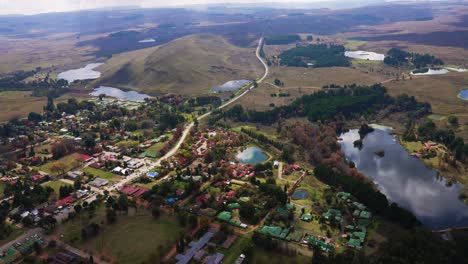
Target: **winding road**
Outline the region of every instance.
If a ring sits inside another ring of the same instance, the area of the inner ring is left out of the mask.
[[[134,180],[144,174],[150,171],[150,169],[160,165],[162,161],[167,159],[173,156],[178,151],[185,140],[190,131],[194,125],[194,121],[186,125],[181,137],[175,146],[169,151],[165,155],[154,162],[146,160],[147,163],[150,162],[151,166],[145,166],[139,169],[138,172],[132,174],[128,176],[124,179],[114,185],[107,188],[108,191],[117,190],[121,188],[126,184]],[[263,45],[264,39],[263,37],[259,40],[256,52],[256,56],[263,66],[265,70],[264,74],[261,78],[257,80],[257,84],[261,83],[265,80],[269,73],[269,69],[267,64],[260,55],[260,52]],[[216,109],[222,109],[228,106],[237,101],[248,93],[255,88],[253,84],[243,92],[220,106]],[[210,111],[196,118],[200,121],[211,115],[213,111]],[[171,176],[167,175],[158,181],[164,181]]]

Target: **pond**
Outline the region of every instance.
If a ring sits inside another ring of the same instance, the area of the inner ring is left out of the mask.
[[[58,74],[58,79],[64,79],[71,83],[76,80],[85,80],[96,79],[100,77],[101,75],[102,74],[98,71],[92,70],[104,64],[102,63],[93,63],[91,64],[87,64],[86,66],[82,68],[69,70]]]
[[[92,96],[99,96],[100,94],[104,94],[107,96],[125,100],[134,101],[144,101],[145,98],[149,98],[150,96],[146,94],[141,93],[134,91],[124,91],[118,88],[109,87],[103,86],[98,87],[100,88],[95,88],[92,93],[89,94]]]
[[[465,89],[461,90],[459,94],[458,93],[458,98],[465,100],[468,100],[468,89]]]
[[[411,75],[417,76],[426,75],[441,75],[449,73],[449,70],[445,69],[437,69],[429,68],[431,69],[427,69],[416,72],[411,72]]]
[[[305,190],[296,190],[291,196],[292,199],[295,200],[303,200],[307,198],[308,196],[308,192]]]
[[[467,72],[468,70],[468,69],[462,68],[446,67],[446,69],[457,72]]]
[[[156,41],[156,40],[152,38],[149,38],[145,39],[138,41],[138,43],[152,43]]]
[[[437,120],[442,120],[446,117],[444,115],[438,114],[432,114],[428,116],[430,119]]]
[[[268,155],[261,149],[255,146],[253,147],[249,147],[247,148],[243,151],[238,153],[236,157],[239,161],[240,163],[253,165],[264,162],[264,161],[268,160]]]
[[[218,86],[212,89],[213,92],[219,92],[236,91],[238,90],[244,86],[250,83],[252,81],[246,80],[231,80],[233,81],[229,81],[220,86]]]
[[[374,61],[383,61],[386,55],[373,52],[363,51],[346,51],[345,54],[345,56],[350,58],[357,59],[367,60]]]
[[[353,146],[353,142],[359,138],[358,130],[354,129],[340,135],[342,148],[347,158],[355,163],[360,172],[371,178],[375,182],[382,193],[386,195],[388,199],[411,211],[422,223],[433,230],[437,230],[454,227],[468,226],[468,206],[458,199],[461,186],[457,184],[450,184],[434,170],[426,167],[423,161],[411,156],[398,142],[395,137],[382,130],[376,130],[365,137],[363,141],[363,148],[359,150]],[[385,156],[381,157],[377,156],[374,152],[381,149],[385,150]]]

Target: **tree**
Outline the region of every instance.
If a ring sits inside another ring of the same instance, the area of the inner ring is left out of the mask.
[[[159,218],[160,214],[160,209],[158,207],[154,206],[153,205],[152,211],[152,215],[155,219]]]
[[[28,115],[28,121],[38,122],[42,120],[42,116],[39,114],[35,112],[30,112]]]
[[[66,171],[67,167],[68,166],[61,162],[57,162],[59,161],[52,163],[50,170],[53,174],[58,175],[64,174]]]
[[[449,116],[448,119],[449,124],[454,127],[458,127],[459,126],[459,122],[457,117],[455,116]]]
[[[88,150],[89,150],[93,149],[96,145],[95,136],[93,133],[84,133],[82,136],[83,147],[84,147]]]
[[[74,209],[77,214],[79,214],[82,210],[82,206],[78,204],[74,206]]]
[[[33,244],[33,248],[36,254],[36,255],[40,255],[42,252],[42,247],[36,240]]]

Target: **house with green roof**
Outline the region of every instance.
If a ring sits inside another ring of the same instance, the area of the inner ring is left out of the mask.
[[[309,236],[307,240],[308,244],[311,246],[317,246],[319,247],[321,251],[326,252],[330,252],[328,251],[334,250],[334,246],[330,244],[329,244],[322,240],[317,238],[314,236]]]
[[[302,213],[301,220],[307,222],[313,221],[312,220],[312,215],[309,213],[304,213],[303,215]]]
[[[266,226],[266,225],[262,227],[259,232],[263,234],[265,234],[275,238],[281,239],[285,239],[287,236],[289,232],[289,229],[285,228],[285,230],[278,226]]]

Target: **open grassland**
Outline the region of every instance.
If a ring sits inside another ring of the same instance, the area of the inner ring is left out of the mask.
[[[0,38],[1,45],[0,48],[0,73],[4,73],[19,70],[32,70],[37,67],[50,68],[60,70],[80,66],[96,58],[91,54],[97,49],[89,46],[78,47],[74,45],[80,40],[76,39],[74,34],[57,34],[42,38]],[[94,37],[88,36],[86,39]]]
[[[46,103],[46,97],[35,97],[31,96],[31,92],[9,91],[4,92],[0,92],[0,122],[8,121],[14,118],[18,118],[25,117],[31,112],[43,112],[43,107]]]
[[[301,255],[293,256],[289,256],[281,254],[277,252],[272,252],[264,250],[260,248],[255,248],[251,257],[251,263],[270,264],[278,264],[289,263],[294,264],[309,263],[311,259],[307,257]]]
[[[65,172],[69,171],[75,168],[79,165],[79,161],[76,160],[78,154],[74,153],[76,154],[71,154],[67,156],[61,158],[57,160],[52,160],[38,168],[39,170],[50,174],[56,173],[52,171],[53,164],[57,162],[62,164],[65,165]]]
[[[82,240],[81,235],[81,229],[89,222],[101,223],[101,221],[105,221],[105,208],[100,208],[94,217],[90,220],[85,212],[76,218],[60,227],[59,232],[63,234],[64,240],[81,249],[86,251],[91,252],[97,256],[103,255],[113,260],[112,263],[153,263],[155,257],[161,246],[164,250],[164,254],[172,244],[179,236],[182,230],[178,225],[175,217],[167,215],[163,215],[158,219],[154,219],[148,211],[141,209],[136,212],[131,208],[128,215],[118,216],[115,224],[111,225],[103,224],[99,235],[93,238],[86,240]]]
[[[57,195],[58,193],[59,195],[60,187],[65,186],[71,186],[71,185],[62,181],[58,180],[54,181],[52,181],[44,183],[43,186],[44,187],[51,187]]]
[[[462,127],[455,131],[461,136],[468,140],[468,131],[465,126],[468,121],[468,114],[466,110],[468,105],[468,101],[460,99],[457,96],[460,90],[467,87],[468,79],[468,73],[451,73],[446,75],[430,76],[414,77],[410,80],[389,82],[385,84],[389,92],[393,96],[404,93],[414,96],[420,101],[431,103],[433,113],[446,116],[451,115],[457,116]],[[445,126],[447,121],[443,119],[434,121],[439,125]]]
[[[47,102],[47,97],[37,97],[31,96],[31,92],[25,91],[6,91],[4,92],[0,92],[0,122],[8,121],[14,118],[23,118],[27,117],[30,112],[43,113],[43,108]],[[83,94],[66,94],[54,100],[57,103],[68,100],[68,98],[87,97]]]
[[[96,169],[91,167],[87,167],[82,170],[82,171],[88,175],[92,175],[92,176],[108,180],[112,182],[116,182],[120,180],[121,178],[122,177],[111,172],[107,172],[99,169]]]
[[[10,225],[11,228],[13,228],[13,230],[11,234],[5,238],[0,240],[0,246],[5,244],[11,241],[12,241],[23,234],[24,232],[24,230],[15,226],[16,225]]]
[[[255,56],[255,49],[241,48],[234,46],[219,36],[205,34],[203,35],[194,35],[177,39],[162,46],[141,50],[123,53],[112,58],[104,65],[98,68],[104,75],[94,83],[136,90],[151,94],[157,94],[170,92],[188,95],[208,94],[212,88],[230,80],[241,79],[254,79],[261,75],[263,68]]]
[[[4,197],[4,192],[6,185],[5,187],[5,183],[1,182],[0,183],[0,199],[3,199]]]
[[[270,67],[270,73],[264,83],[260,84],[257,88],[253,90],[239,100],[238,103],[250,109],[265,110],[271,109],[274,106],[280,106],[290,104],[294,99],[303,95],[320,91],[322,86],[333,84],[343,85],[356,84],[360,84],[369,85],[384,81],[386,77],[371,73],[367,73],[358,69],[352,68],[337,67],[327,68],[310,68],[288,67]],[[278,79],[284,83],[284,88],[274,85],[274,79]],[[280,96],[280,94],[290,94],[286,97]],[[272,96],[273,93],[277,96]]]

